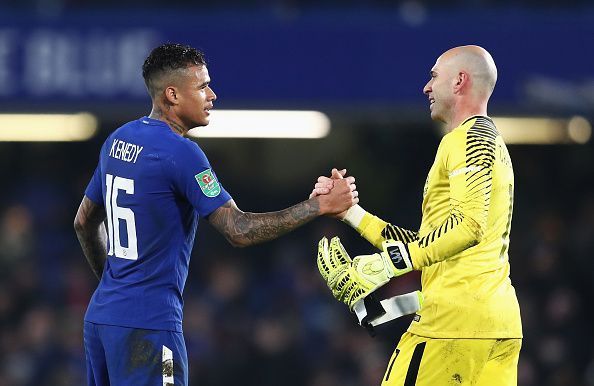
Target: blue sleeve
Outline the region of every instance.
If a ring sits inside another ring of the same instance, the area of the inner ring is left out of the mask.
[[[100,170],[100,166],[98,165],[85,191],[85,194],[90,200],[99,205],[104,206],[103,200],[102,185],[102,180]]]
[[[197,211],[201,217],[205,217],[224,204],[232,198],[220,183],[206,156],[197,144],[189,140],[186,140],[171,159],[173,175],[173,184],[176,191],[188,200]]]

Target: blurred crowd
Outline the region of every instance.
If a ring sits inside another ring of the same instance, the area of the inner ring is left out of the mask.
[[[241,385],[250,386],[363,386],[379,384],[394,346],[410,320],[405,318],[381,330],[373,339],[357,323],[346,307],[334,301],[317,272],[315,264],[316,245],[319,237],[338,235],[353,254],[371,250],[355,232],[333,219],[319,219],[290,235],[270,243],[245,249],[234,249],[205,222],[201,222],[186,289],[184,331],[188,347],[191,385],[207,386]],[[82,144],[30,145],[0,144],[0,178],[4,181],[0,199],[0,386],[66,386],[86,384],[82,334],[83,316],[89,299],[97,283],[82,254],[72,228],[73,217],[95,163],[101,139]],[[594,290],[594,192],[589,182],[594,176],[594,146],[510,147],[516,174],[516,196],[510,253],[513,281],[520,300],[525,335],[519,367],[519,386],[594,386],[594,312],[589,306]],[[420,218],[420,190],[439,138],[428,129],[414,137],[399,133],[381,134],[367,129],[351,142],[361,151],[347,162],[353,174],[359,175],[362,204],[386,219],[412,228]],[[217,172],[243,209],[256,211],[278,209],[291,203],[285,198],[264,192],[265,185],[242,179],[241,171],[224,167],[225,153],[215,151],[210,160],[224,165]],[[392,281],[389,293],[403,293],[418,287],[419,276],[412,274]],[[297,182],[303,187],[294,197],[307,194],[315,176],[325,170],[311,170],[311,179]],[[380,184],[371,183],[377,175],[391,175]],[[401,163],[415,153],[422,161]]]

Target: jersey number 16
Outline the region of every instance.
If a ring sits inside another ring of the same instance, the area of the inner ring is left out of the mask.
[[[106,197],[105,201],[106,207],[108,227],[109,250],[108,255],[131,260],[138,260],[137,238],[134,212],[130,208],[120,207],[117,202],[118,195],[120,190],[130,195],[134,195],[134,180],[117,176],[106,174]],[[121,246],[120,227],[120,220],[125,222],[128,245],[127,247]]]

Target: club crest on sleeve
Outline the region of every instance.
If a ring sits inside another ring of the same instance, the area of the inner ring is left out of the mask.
[[[196,175],[195,174],[195,178],[198,183],[200,188],[204,194],[208,197],[215,197],[219,195],[221,191],[221,188],[218,182],[214,176],[211,169],[207,169],[202,172]]]

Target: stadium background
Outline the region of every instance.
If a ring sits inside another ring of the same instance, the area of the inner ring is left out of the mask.
[[[150,107],[140,77],[140,64],[150,48],[166,40],[192,44],[206,51],[213,86],[219,97],[215,108],[313,109],[325,112],[332,121],[331,135],[322,139],[200,139],[222,183],[245,211],[277,210],[307,198],[315,178],[338,165],[356,176],[362,206],[386,219],[409,228],[419,227],[422,186],[440,139],[439,129],[429,121],[427,101],[421,91],[436,57],[448,47],[475,42],[492,51],[501,75],[489,110],[492,115],[568,117],[580,115],[594,122],[594,4],[590,1],[381,1],[229,0],[204,4],[187,1],[4,0],[0,6],[0,113],[90,111],[98,117],[101,131],[88,142],[0,142],[0,385],[84,385],[83,314],[96,283],[76,241],[71,223],[105,137],[123,122],[148,113]],[[281,239],[248,249],[234,249],[205,222],[200,225],[185,294],[185,334],[189,351],[191,385],[299,386],[378,385],[388,359],[408,320],[398,322],[371,339],[330,295],[315,268],[316,241],[323,235],[339,235],[353,255],[371,250],[350,228],[331,219],[320,219]],[[525,336],[519,368],[519,385],[594,385],[593,311],[590,307],[594,290],[594,140],[585,144],[509,145],[516,174],[516,196],[510,251],[512,278],[520,299]],[[392,283],[391,293],[415,289],[419,278],[411,275]]]

